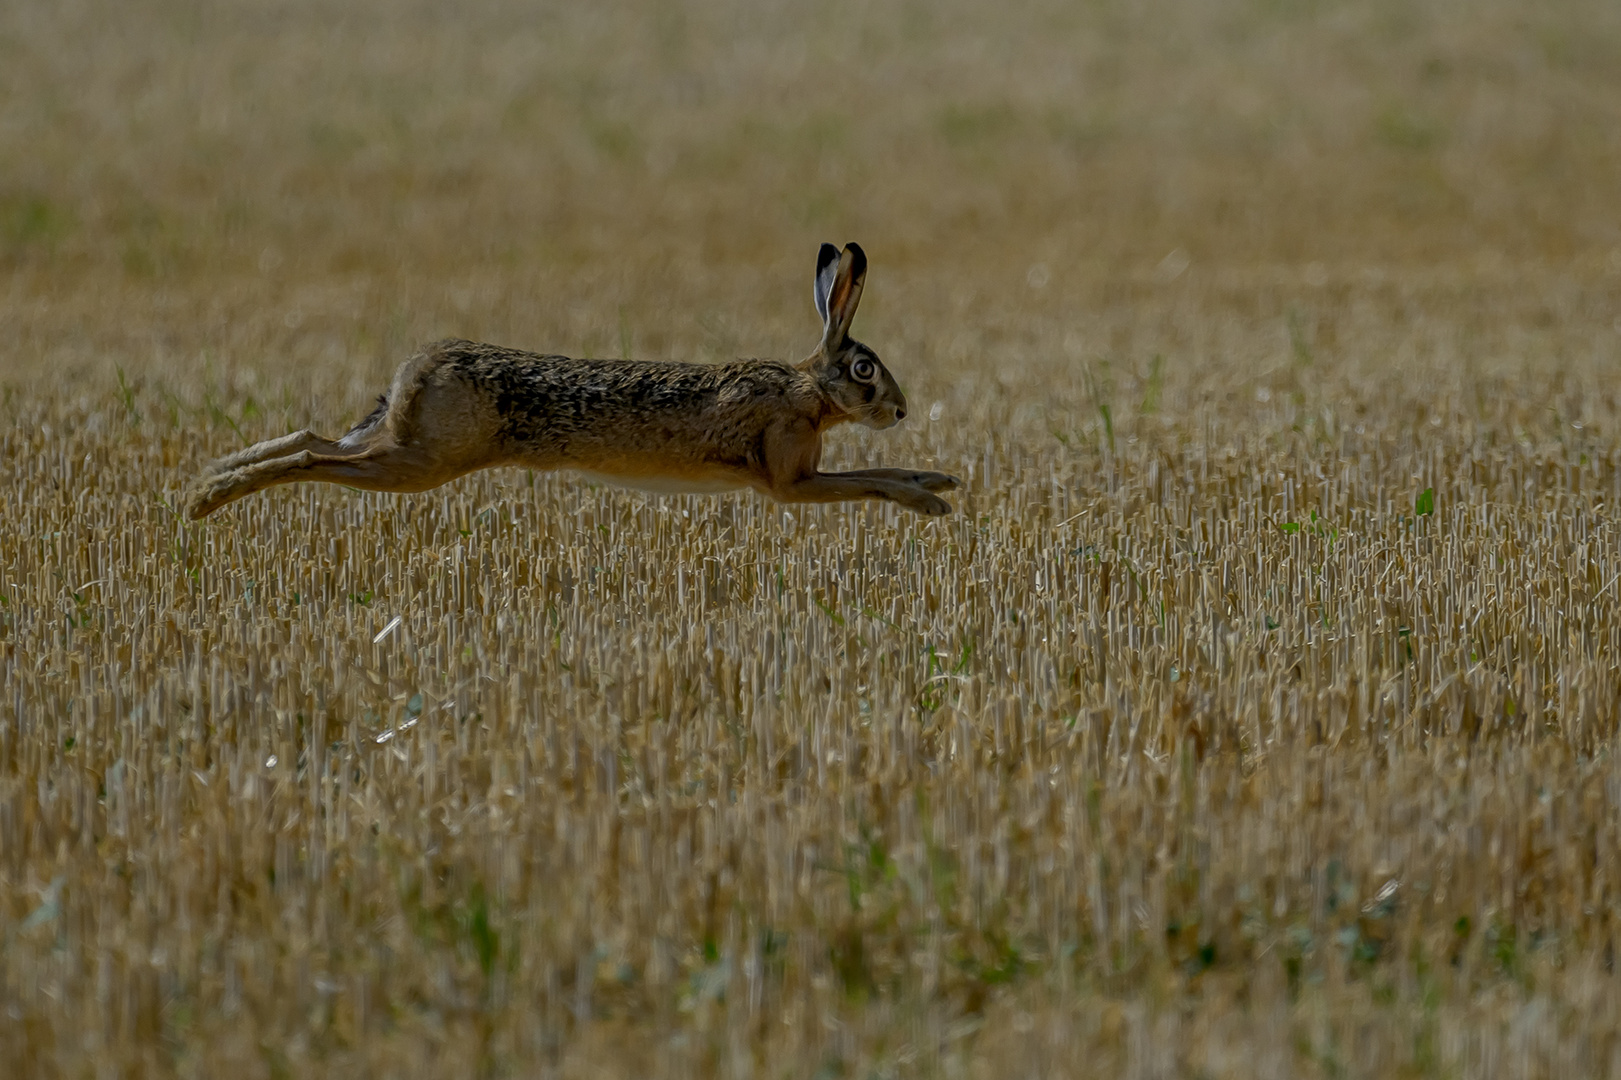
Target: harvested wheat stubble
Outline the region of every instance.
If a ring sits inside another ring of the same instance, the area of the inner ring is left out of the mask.
[[[1268,1045],[1278,1074],[1328,1054],[1366,1074],[1523,1054],[1584,1069],[1610,1047],[1609,912],[1616,837],[1617,536],[1605,507],[1618,496],[1612,397],[1561,398],[1524,374],[1463,374],[1421,396],[1290,368],[1235,388],[1212,369],[1156,368],[1157,411],[1140,411],[1150,373],[1071,378],[1008,361],[995,381],[963,371],[930,422],[844,443],[851,462],[895,453],[961,471],[971,494],[960,517],[920,528],[886,510],[787,510],[751,497],[659,500],[550,476],[490,473],[423,496],[375,497],[317,485],[271,493],[200,529],[181,523],[147,484],[204,455],[186,419],[169,426],[157,392],[41,392],[13,401],[7,431],[4,782],[0,838],[8,913],[6,1053],[138,1063],[144,1046],[186,1062],[270,1061],[288,1069],[432,1069],[432,1061],[649,1064],[670,1072],[827,1060],[927,1071],[952,1060],[1228,1072]],[[1554,1014],[1585,1036],[1553,1042]],[[1091,396],[1120,405],[1107,428]]]

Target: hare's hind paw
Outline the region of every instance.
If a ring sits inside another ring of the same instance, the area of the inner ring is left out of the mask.
[[[185,491],[183,504],[185,515],[192,520],[201,520],[238,497],[239,478],[234,470],[222,473],[207,474],[193,481]]]
[[[199,520],[208,516],[225,502],[211,490],[217,485],[211,485],[205,482],[197,482],[188,487],[183,496],[183,509],[186,517],[191,520]]]

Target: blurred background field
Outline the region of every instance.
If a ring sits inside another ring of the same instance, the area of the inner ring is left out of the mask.
[[[1618,711],[1621,290],[1621,7],[1603,1],[746,4],[131,3],[8,4],[0,19],[0,1071],[13,1076],[1318,1076],[1566,1076],[1621,1072]],[[883,355],[914,403],[901,428],[831,436],[833,465],[920,464],[967,478],[954,518],[930,523],[877,506],[778,508],[751,496],[661,499],[512,470],[411,497],[284,487],[192,526],[171,512],[179,487],[210,456],[306,425],[331,434],[360,417],[410,350],[445,335],[593,357],[798,359],[815,344],[810,271],[821,241],[860,241],[873,263],[856,334]]]

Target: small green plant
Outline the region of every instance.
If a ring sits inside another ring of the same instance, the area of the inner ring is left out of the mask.
[[[128,382],[124,368],[118,364],[115,368],[119,387],[119,399],[124,409],[127,422],[133,425],[138,424],[141,418],[135,407],[133,387]]]
[[[935,712],[945,703],[952,682],[962,679],[969,668],[974,652],[974,641],[970,638],[965,638],[954,663],[948,669],[946,660],[937,651],[932,642],[925,647],[925,675],[924,684],[916,699],[918,707],[926,714]]]
[[[500,936],[491,923],[488,901],[482,883],[475,883],[471,888],[466,906],[462,914],[462,925],[475,953],[480,968],[487,980],[492,976],[501,948]]]
[[[845,618],[841,615],[830,605],[825,602],[819,597],[813,597],[813,602],[836,626],[844,626],[846,622]]]
[[[1142,415],[1150,415],[1158,411],[1163,385],[1163,374],[1164,360],[1163,355],[1156,353],[1151,360],[1149,376],[1146,383],[1144,396],[1139,410]]]
[[[1288,329],[1291,347],[1295,365],[1300,368],[1309,367],[1313,362],[1313,354],[1300,313],[1297,309],[1290,308],[1288,315]]]
[[[1280,531],[1287,535],[1293,535],[1305,532],[1321,537],[1331,545],[1339,538],[1339,530],[1320,517],[1314,508],[1309,513],[1307,522],[1284,521],[1275,523]]]

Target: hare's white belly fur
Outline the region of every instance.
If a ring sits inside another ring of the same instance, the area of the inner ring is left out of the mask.
[[[622,475],[582,470],[578,474],[590,482],[660,494],[712,494],[734,491],[747,486],[744,482],[720,477],[694,477],[643,475]]]

